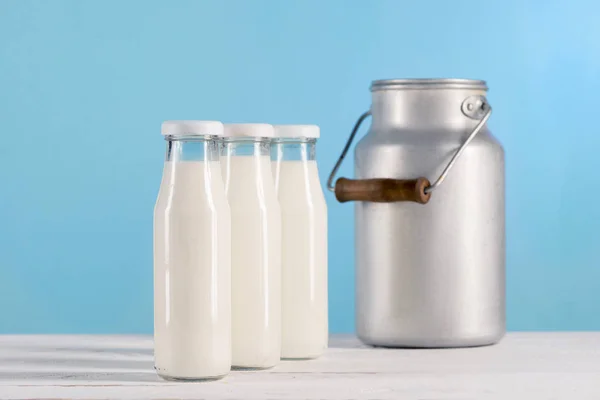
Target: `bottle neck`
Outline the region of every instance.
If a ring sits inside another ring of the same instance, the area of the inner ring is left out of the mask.
[[[218,161],[219,157],[218,144],[214,137],[204,136],[206,137],[181,137],[167,136],[166,161],[171,162],[194,161]]]
[[[273,144],[271,150],[271,157],[272,161],[314,161],[316,156],[316,139],[308,138],[289,138],[284,139],[280,138],[273,141]]]
[[[371,109],[373,130],[381,131],[391,127],[417,131],[422,130],[443,130],[468,129],[473,127],[477,122],[463,114],[461,107],[464,100],[471,96],[486,94],[485,90],[469,89],[429,89],[421,90],[414,89],[410,90],[380,90],[372,92],[372,104]]]
[[[265,138],[224,138],[221,143],[221,156],[229,157],[232,156],[269,156],[271,141]]]

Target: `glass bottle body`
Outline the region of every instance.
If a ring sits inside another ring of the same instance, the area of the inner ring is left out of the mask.
[[[167,137],[167,151],[162,181],[154,212],[154,319],[155,369],[162,378],[173,380],[197,380],[216,379],[227,374],[231,366],[231,320],[230,265],[231,253],[230,212],[221,176],[218,143],[212,137]]]
[[[299,138],[297,139],[279,139],[274,142],[272,148],[273,173],[281,209],[282,219],[282,358],[300,359],[305,358],[315,358],[321,355],[326,348],[328,343],[327,236],[327,208],[319,177],[315,154],[316,139]]]
[[[221,153],[223,180],[231,209],[232,221],[232,366],[240,368],[269,368],[279,363],[281,352],[281,217],[271,171],[270,153],[270,141],[258,138],[236,138],[224,138]]]

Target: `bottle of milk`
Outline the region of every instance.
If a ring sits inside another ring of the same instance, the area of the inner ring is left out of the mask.
[[[222,174],[231,210],[232,228],[232,366],[239,368],[259,369],[273,367],[280,359],[281,341],[281,218],[271,170],[270,143],[273,136],[273,126],[265,124],[225,124],[221,158]]]
[[[316,358],[322,354],[328,342],[327,247],[327,207],[318,174],[315,152],[316,141],[320,133],[319,127],[312,125],[284,125],[275,127],[275,137],[272,148],[273,173],[282,215],[282,358],[295,359]]]
[[[231,318],[230,265],[231,257],[230,212],[221,175],[219,159],[219,146],[215,136],[222,135],[223,126],[220,122],[208,121],[167,121],[162,124],[162,134],[166,137],[167,148],[162,181],[154,213],[154,343],[155,369],[160,376],[169,380],[207,380],[221,378],[229,372],[231,365]]]

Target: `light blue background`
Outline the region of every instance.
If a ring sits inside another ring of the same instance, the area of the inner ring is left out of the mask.
[[[600,81],[600,1],[325,1],[0,1],[0,333],[74,332],[107,333],[152,332],[152,212],[161,174],[164,145],[159,133],[160,122],[167,119],[218,119],[227,122],[317,123],[323,130],[317,153],[324,182],[356,117],[370,105],[369,86],[371,79],[409,77],[464,77],[488,79],[494,112],[489,125],[507,149],[508,327],[513,330],[600,330],[600,241],[598,96]],[[340,205],[328,194],[330,225],[330,324],[332,332],[353,331],[353,205]],[[352,175],[352,161],[346,163],[340,174]]]

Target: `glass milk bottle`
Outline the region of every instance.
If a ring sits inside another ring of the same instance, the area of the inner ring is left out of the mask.
[[[310,125],[284,125],[275,127],[275,137],[272,148],[273,173],[282,215],[282,358],[298,359],[315,358],[322,354],[328,343],[327,256],[327,207],[319,178],[315,156],[315,145],[320,132],[318,126]]]
[[[270,142],[273,135],[273,126],[265,124],[226,124],[221,154],[222,175],[231,209],[232,229],[232,366],[240,368],[268,368],[273,366],[280,360],[281,320],[281,227],[280,210],[271,172],[270,151]]]
[[[230,263],[231,255],[230,212],[221,176],[219,157],[219,146],[215,136],[222,135],[223,126],[220,122],[208,121],[167,121],[162,124],[162,133],[168,143],[162,181],[154,214],[154,313],[155,369],[160,376],[169,380],[206,380],[220,378],[229,372],[231,364],[231,320]]]

